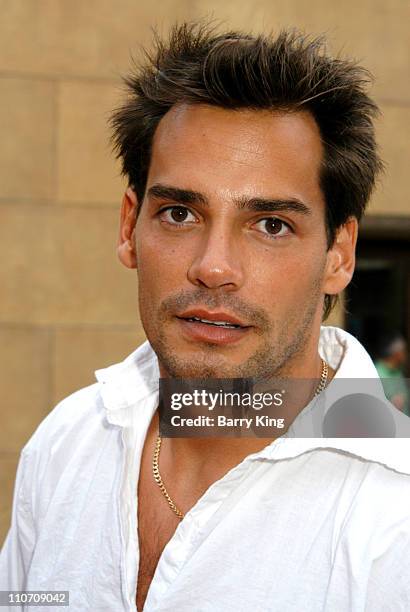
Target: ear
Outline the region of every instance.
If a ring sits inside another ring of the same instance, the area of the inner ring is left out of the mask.
[[[130,186],[128,187],[123,197],[120,218],[120,229],[117,250],[118,257],[123,265],[129,268],[137,268],[137,263],[135,245],[135,232],[137,201],[137,196]]]
[[[327,254],[327,261],[323,289],[324,293],[332,295],[340,293],[350,282],[354,272],[355,264],[355,249],[357,240],[358,228],[358,222],[355,217],[351,217],[337,230],[334,242]]]

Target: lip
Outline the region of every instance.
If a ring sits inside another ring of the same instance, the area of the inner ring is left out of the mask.
[[[182,318],[177,318],[178,323],[183,337],[190,342],[204,342],[208,344],[221,345],[231,344],[239,341],[250,332],[251,327],[225,328],[221,326],[214,326],[209,324],[196,321],[192,321]]]
[[[242,328],[246,328],[250,327],[240,320],[234,316],[222,311],[212,312],[206,310],[201,308],[194,308],[176,316],[180,319],[186,319],[195,317],[212,321],[221,321],[232,324],[240,326]]]
[[[212,312],[202,308],[192,308],[178,315],[177,318],[182,333],[189,341],[200,342],[217,345],[225,345],[234,343],[240,341],[250,330],[252,326],[247,325],[236,317],[223,311],[216,311]],[[193,321],[187,320],[194,317],[204,319],[211,321],[221,321],[239,326],[235,328],[227,328],[220,326],[215,326],[197,321]]]

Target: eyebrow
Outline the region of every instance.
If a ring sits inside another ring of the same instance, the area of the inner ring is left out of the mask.
[[[195,191],[159,184],[155,184],[149,188],[147,195],[155,198],[162,199],[185,204],[200,204],[204,206],[209,206],[208,199],[201,193]]]
[[[241,197],[234,202],[238,210],[246,210],[256,212],[294,212],[305,215],[311,214],[311,210],[308,206],[298,199],[294,198],[289,199],[273,198],[253,198]],[[209,202],[207,198],[199,192],[187,189],[183,189],[171,186],[160,184],[155,184],[148,189],[148,195],[155,198],[188,205],[199,204],[205,207],[209,207]]]
[[[311,209],[305,204],[298,199],[264,198],[242,198],[234,202],[239,210],[248,210],[256,212],[294,212],[306,215],[311,214]]]

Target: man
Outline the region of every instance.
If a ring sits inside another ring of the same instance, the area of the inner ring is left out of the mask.
[[[206,611],[409,610],[410,464],[400,440],[304,439],[279,435],[268,438],[162,438],[158,421],[158,379],[277,377],[320,380],[317,392],[343,378],[374,378],[378,376],[368,354],[352,336],[334,327],[321,328],[322,318],[353,275],[357,227],[381,165],[376,151],[372,119],[377,109],[364,90],[367,72],[351,63],[327,56],[318,42],[285,31],[276,39],[231,33],[217,35],[205,27],[184,24],[173,29],[169,42],[159,41],[150,61],[127,80],[131,97],[113,116],[114,137],[129,184],[122,202],[118,255],[122,263],[137,272],[140,315],[148,341],[121,363],[96,372],[98,382],[61,402],[44,421],[22,452],[16,483],[12,524],[2,556],[2,589],[68,590],[73,610]],[[315,402],[308,396],[298,419],[314,413]]]

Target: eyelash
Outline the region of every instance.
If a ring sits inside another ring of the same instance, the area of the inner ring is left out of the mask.
[[[157,214],[160,216],[165,212],[170,211],[174,209],[180,209],[185,210],[189,213],[194,216],[190,209],[185,206],[179,205],[171,205],[173,206],[168,206],[159,210]],[[260,218],[256,223],[260,223],[264,221],[272,220],[273,219],[278,221],[286,227],[289,232],[293,233],[292,227],[286,222],[279,218],[274,216]],[[166,221],[160,220],[164,223],[166,223],[172,226],[176,229],[183,229],[186,224],[182,223]],[[260,232],[262,235],[271,240],[283,237],[275,234],[270,234],[266,232]]]
[[[170,206],[160,209],[158,212],[158,216],[160,216],[165,212],[170,211],[174,209],[180,209],[185,210],[189,213],[193,215],[193,214],[187,207],[179,205],[172,205],[174,206]],[[179,223],[175,221],[173,222],[165,221],[165,223],[167,223],[176,227],[178,227],[182,228],[184,225],[183,223]]]

